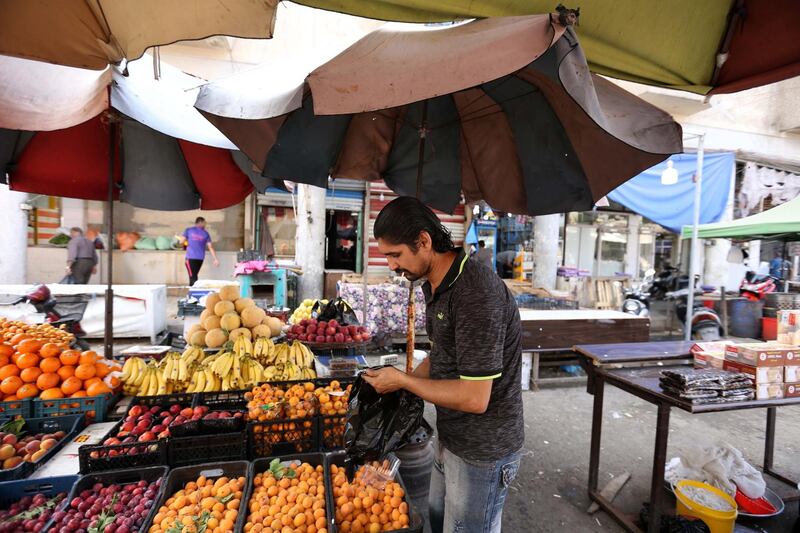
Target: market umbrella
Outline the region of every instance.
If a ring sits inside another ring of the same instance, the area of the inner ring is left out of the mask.
[[[229,79],[224,83],[203,86],[195,106],[262,170],[262,176],[326,187],[329,177],[385,181],[397,194],[417,196],[430,206],[450,213],[463,196],[468,203],[484,200],[493,208],[512,213],[537,215],[587,209],[621,183],[682,149],[680,127],[669,115],[598,76],[590,74],[573,30],[546,15],[484,19],[446,28],[400,29],[389,27],[375,31],[311,73],[303,82],[278,94],[252,94]]]
[[[763,85],[800,75],[800,41],[797,37],[797,29],[800,25],[800,3],[795,0],[705,0],[701,2],[694,0],[594,0],[580,3],[581,23],[578,31],[592,72],[630,81],[706,94],[729,93]],[[384,0],[294,0],[304,5],[382,20],[413,22],[439,22],[475,18],[534,14],[550,11],[557,2],[549,0]]]
[[[698,225],[698,237],[704,239],[725,238],[743,241],[761,239],[787,241],[800,240],[800,197],[799,197],[757,214],[727,222]],[[684,226],[682,233],[682,238],[692,238],[692,226]]]
[[[201,39],[215,35],[224,35],[253,38],[267,38],[272,36],[277,0],[129,0],[0,0],[0,54],[21,57],[69,66],[103,70],[110,64],[119,64],[123,59],[132,60],[140,58],[148,47],[169,44],[177,41]]]

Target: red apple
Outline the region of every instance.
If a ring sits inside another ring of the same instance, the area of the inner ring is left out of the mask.
[[[315,325],[310,325],[306,328],[305,332],[308,334],[315,334],[317,331],[318,327]]]
[[[13,434],[8,434],[3,437],[2,443],[5,444],[9,444],[13,445],[17,444],[18,440],[16,436]]]
[[[356,342],[362,342],[362,336],[361,334],[357,334],[353,336],[353,340]]]
[[[317,319],[313,318],[309,320],[309,324],[312,325],[317,326],[318,324],[318,323]]]
[[[169,411],[172,415],[176,415],[177,414],[181,411],[182,407],[178,404],[174,404],[170,406]]]
[[[165,430],[159,433],[158,435],[158,439],[164,439],[169,437],[170,436],[170,432],[169,429],[165,429]]]
[[[337,331],[336,328],[329,326],[328,326],[325,331],[326,336],[331,336],[335,335]]]
[[[150,408],[150,412],[153,416],[154,415],[161,411],[162,409],[159,405],[155,405]]]
[[[133,418],[140,416],[144,411],[143,407],[139,405],[134,405],[136,406],[131,407],[128,413],[129,417],[135,417]]]
[[[300,326],[307,327],[309,324],[309,320],[307,319],[302,319],[299,324]]]
[[[336,335],[335,333],[334,339],[336,343],[343,343],[345,339],[344,335],[341,333],[337,333]]]
[[[208,412],[209,410],[208,406],[198,406],[193,409],[193,415],[196,416],[202,416]]]
[[[318,343],[324,343],[325,341],[325,337],[323,336],[317,335],[315,338],[315,342]]]
[[[339,326],[338,321],[337,321],[334,319],[333,319],[328,322],[328,327],[331,327],[336,328]]]
[[[351,337],[355,337],[356,334],[358,334],[358,326],[354,326],[352,325],[348,327],[348,330]]]
[[[131,432],[133,429],[136,425],[136,423],[132,422],[126,422],[122,424],[121,429],[123,431]]]
[[[156,434],[150,431],[147,431],[140,436],[138,440],[140,442],[144,442],[156,440]]]
[[[142,428],[136,427],[131,433],[131,435],[135,436],[139,436],[146,432],[146,429],[148,428]]]
[[[326,329],[328,324],[326,321],[319,321],[317,324],[318,331],[320,329]]]
[[[333,343],[334,341],[334,336],[332,335],[327,335],[325,338],[325,342],[328,343]]]
[[[159,433],[165,430],[167,426],[160,424],[156,425],[155,425],[149,430],[154,433]]]
[[[349,334],[345,336],[345,338],[344,342],[347,343],[352,343],[353,341],[353,339]]]

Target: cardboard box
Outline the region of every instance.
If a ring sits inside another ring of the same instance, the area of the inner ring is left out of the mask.
[[[716,342],[705,342],[695,343],[690,350],[692,354],[700,352],[712,353],[720,357],[724,357],[725,350],[729,343],[722,341]]]
[[[800,397],[800,384],[791,383],[784,385],[784,397],[789,398]]]
[[[698,351],[693,354],[694,360],[694,368],[702,368],[723,369],[724,357],[722,353]]]
[[[723,366],[723,370],[734,372],[740,372],[749,375],[756,385],[769,384],[782,384],[784,377],[784,367],[756,367],[744,364],[738,362],[725,360]]]
[[[800,366],[786,366],[784,374],[784,382],[793,384],[800,383]]]
[[[738,362],[748,365],[760,367],[780,367],[790,364],[794,364],[795,359],[800,361],[798,347],[790,345],[771,343],[753,343],[749,344],[727,344],[724,358],[728,361]]]
[[[778,333],[793,333],[799,329],[800,329],[800,310],[780,310],[778,313]]]
[[[756,386],[756,400],[761,400],[780,399],[784,397],[784,385],[780,384],[764,384]]]

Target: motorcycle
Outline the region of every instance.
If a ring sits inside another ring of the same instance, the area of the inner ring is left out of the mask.
[[[695,290],[695,297],[693,301],[693,306],[691,318],[691,338],[704,341],[716,341],[721,339],[723,330],[722,322],[718,314],[712,309],[705,307],[699,299],[705,293],[701,290]],[[685,326],[687,313],[689,289],[688,288],[668,293],[666,299],[675,300],[675,313],[680,322]]]
[[[649,288],[650,297],[655,300],[661,300],[666,298],[667,293],[683,289],[689,287],[689,278],[686,274],[681,274],[679,265],[674,267],[666,263],[664,269],[655,276]]]
[[[770,275],[762,275],[758,274],[753,271],[748,271],[745,276],[740,285],[739,292],[740,295],[751,301],[759,301],[764,299],[768,293],[778,292],[778,283],[780,279]]]
[[[26,303],[34,307],[37,313],[43,316],[45,322],[55,327],[60,328],[74,335],[75,339],[73,344],[82,350],[88,350],[91,345],[83,338],[87,335],[80,324],[91,297],[87,295],[67,295],[53,296],[49,288],[45,285],[37,285],[28,295],[20,296],[4,303],[6,305],[16,305]]]
[[[655,272],[653,269],[649,269],[642,280],[641,283],[626,290],[624,294],[625,298],[622,305],[622,312],[638,316],[645,317],[649,316],[650,296],[650,288],[653,281]]]

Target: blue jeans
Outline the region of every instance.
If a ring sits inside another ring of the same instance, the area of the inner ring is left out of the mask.
[[[463,459],[454,454],[438,442],[430,484],[429,509],[432,533],[499,533],[501,529],[502,513],[508,488],[516,476],[520,463],[520,451],[501,459],[493,461],[475,461]]]

